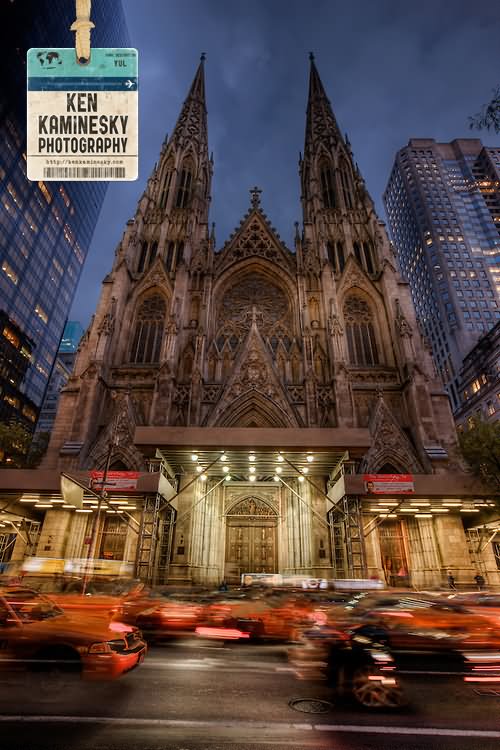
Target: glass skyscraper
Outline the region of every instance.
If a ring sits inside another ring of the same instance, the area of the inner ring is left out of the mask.
[[[74,47],[74,33],[69,29],[75,18],[75,3],[68,0],[40,0],[28,3],[23,0],[1,2],[0,15],[3,44],[2,86],[0,94],[0,420],[18,419],[33,430],[54,363],[66,321],[107,188],[107,182],[30,182],[26,176],[26,51],[31,47]],[[130,47],[121,0],[93,0],[91,18],[95,26],[90,39],[93,47]]]
[[[72,372],[75,362],[79,342],[84,332],[83,328],[78,321],[68,321],[65,327],[56,359],[40,411],[36,431],[41,432],[51,432],[54,423],[61,389],[65,386]]]
[[[460,372],[464,358],[482,336],[493,327],[500,317],[500,148],[484,147],[479,139],[458,139],[448,143],[438,143],[431,139],[411,139],[408,146],[398,151],[384,196],[390,230],[403,274],[410,284],[418,319],[432,347],[434,359],[451,399],[453,410],[458,409],[463,399],[460,384]]]

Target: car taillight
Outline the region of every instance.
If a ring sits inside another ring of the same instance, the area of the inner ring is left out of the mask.
[[[102,642],[100,643],[94,643],[89,647],[88,652],[89,654],[108,653],[110,650],[109,646],[107,642]]]

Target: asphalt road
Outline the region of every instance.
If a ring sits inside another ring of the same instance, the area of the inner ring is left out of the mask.
[[[324,683],[298,682],[288,668],[285,648],[273,645],[220,644],[185,641],[151,649],[145,662],[140,668],[112,684],[66,682],[53,685],[40,676],[17,675],[3,678],[0,684],[0,750],[145,750],[255,750],[272,749],[389,750],[496,750],[500,745],[500,692],[451,681],[413,681],[407,685],[410,705],[395,712],[369,712],[336,702]],[[302,711],[291,708],[290,701],[304,699],[298,706]]]

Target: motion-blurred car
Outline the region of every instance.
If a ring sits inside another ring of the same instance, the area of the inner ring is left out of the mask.
[[[132,600],[141,594],[144,588],[144,584],[134,579],[118,578],[113,579],[95,578],[85,582],[82,578],[74,577],[36,577],[28,576],[23,579],[22,584],[43,593],[66,612],[81,612],[106,616],[110,619],[122,620],[123,604],[125,600]]]
[[[27,669],[31,671],[55,671],[78,674],[84,679],[101,680],[113,679],[131,670],[143,661],[146,651],[146,646],[138,629],[97,616],[78,613],[67,614],[47,597],[29,589],[18,586],[0,589],[0,670]]]
[[[161,640],[186,635],[192,635],[197,627],[204,621],[205,613],[205,595],[201,592],[178,592],[163,587],[149,590],[145,590],[136,596],[124,599],[120,618],[122,622],[138,625],[147,641]]]
[[[349,696],[362,706],[369,708],[394,708],[403,704],[405,700],[401,679],[406,675],[421,676],[456,676],[468,682],[500,682],[500,640],[494,624],[458,605],[409,595],[385,595],[360,597],[344,607],[333,607],[327,611],[326,622],[303,632],[301,643],[288,653],[297,677],[304,679],[326,678],[338,695]]]
[[[198,631],[199,636],[208,637],[224,638],[226,629],[229,638],[236,639],[239,632],[242,639],[273,639],[286,641],[295,640],[300,628],[315,621],[321,607],[331,605],[332,601],[344,601],[346,596],[337,592],[319,592],[276,590],[254,591],[250,590],[216,594],[206,607],[204,627]]]
[[[500,635],[500,594],[483,591],[479,592],[471,592],[457,593],[446,597],[448,600],[466,607],[470,611],[482,616],[495,623]]]

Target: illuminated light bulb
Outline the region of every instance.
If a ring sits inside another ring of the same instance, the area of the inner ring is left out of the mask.
[[[224,473],[228,473],[230,470],[228,466],[224,466],[223,469],[223,471]]]
[[[283,470],[282,467],[277,467],[276,469],[276,473],[279,474],[281,474]]]
[[[300,482],[304,482],[305,480],[304,476],[300,475],[298,477],[298,481]]]
[[[208,478],[206,474],[201,474],[200,476],[200,480],[204,482],[205,481],[207,481],[207,477]]]
[[[204,470],[203,469],[200,465],[196,466],[196,470],[199,474],[200,473]]]
[[[191,461],[196,462],[198,459],[198,455],[196,454],[192,454],[191,457]]]
[[[249,476],[249,481],[255,481],[256,479],[255,475],[253,474]]]
[[[273,478],[275,482],[279,482],[280,481],[280,477],[276,474]]]
[[[250,462],[254,462],[255,460],[255,454],[252,453],[251,455],[250,453],[248,458]]]
[[[302,470],[303,475],[304,474],[307,474],[309,470],[308,467],[304,467]]]
[[[231,479],[231,477],[228,473],[225,477],[225,481],[230,481]]]
[[[227,461],[227,457],[225,453],[223,453],[220,458],[221,461],[223,462]]]
[[[278,462],[283,462],[284,460],[283,456],[281,454],[277,456],[279,457],[277,458]]]
[[[310,454],[309,453],[306,457],[306,460],[310,463],[314,461],[314,456]]]
[[[250,466],[252,467],[249,467],[249,472],[253,474],[256,470],[254,466]]]

